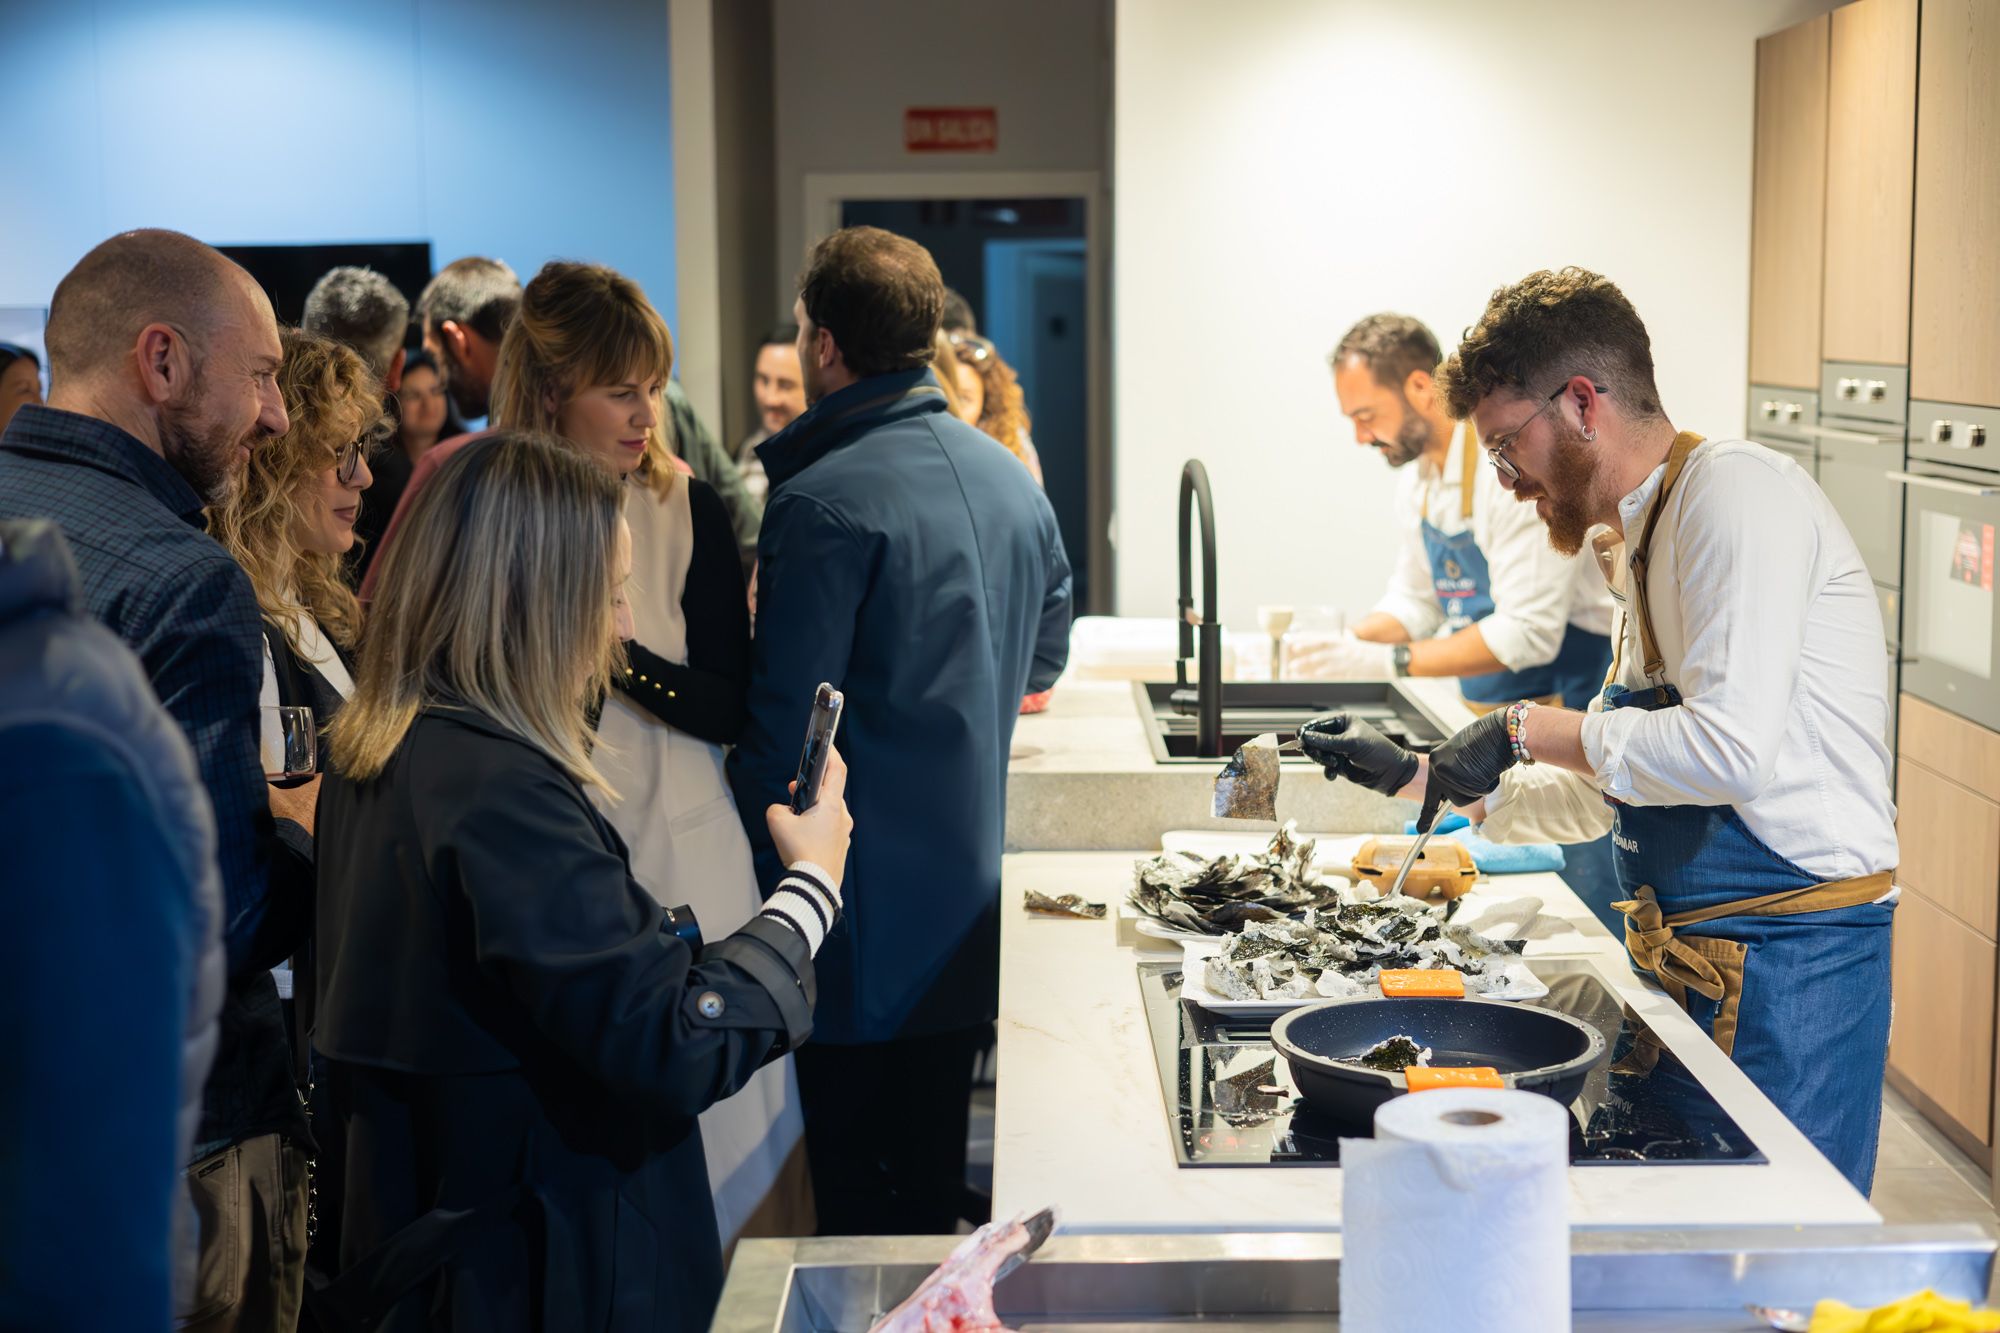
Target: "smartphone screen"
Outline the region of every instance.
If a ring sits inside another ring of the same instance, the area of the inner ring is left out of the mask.
[[[805,742],[800,758],[790,808],[796,813],[804,813],[815,805],[844,705],[844,695],[824,681],[816,690]]]

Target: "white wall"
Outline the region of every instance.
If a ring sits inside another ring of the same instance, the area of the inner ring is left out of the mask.
[[[808,173],[1098,171],[1104,167],[1109,100],[1107,8],[1089,0],[870,0],[865,3],[828,3],[824,0],[774,0],[777,174],[777,267],[782,315],[788,318],[805,246],[803,180]],[[990,106],[998,109],[998,149],[989,153],[908,153],[904,147],[903,111],[910,106]]]
[[[1393,478],[1339,415],[1324,357],[1355,318],[1390,307],[1424,318],[1448,349],[1494,288],[1536,269],[1577,263],[1613,277],[1648,321],[1665,408],[1677,425],[1714,436],[1744,429],[1754,38],[1831,7],[1825,0],[1429,0],[1421,5],[1362,0],[1118,0],[1116,16],[1114,353],[1118,608],[1125,615],[1171,615],[1175,596],[1175,502],[1182,461],[1202,457],[1214,482],[1223,619],[1253,631],[1258,603],[1370,605],[1379,594],[1397,532],[1385,509]]]

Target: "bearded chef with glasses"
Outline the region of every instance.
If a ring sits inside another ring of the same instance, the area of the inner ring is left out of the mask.
[[[1475,423],[1504,485],[1543,521],[1556,548],[1576,554],[1599,523],[1623,540],[1611,566],[1620,607],[1614,664],[1601,695],[1584,711],[1521,700],[1477,720],[1422,759],[1342,713],[1308,723],[1300,739],[1330,775],[1422,800],[1424,826],[1447,804],[1465,810],[1497,842],[1562,841],[1612,832],[1629,951],[1865,1196],[1874,1172],[1890,1014],[1890,932],[1898,851],[1891,797],[1883,629],[1872,581],[1854,541],[1813,478],[1787,457],[1745,440],[1712,440],[1675,429],[1658,401],[1649,337],[1635,309],[1607,278],[1575,268],[1537,273],[1495,293],[1481,319],[1438,370],[1446,409]]]

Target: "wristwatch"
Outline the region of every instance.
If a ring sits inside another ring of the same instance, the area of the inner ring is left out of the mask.
[[[1398,678],[1407,677],[1410,673],[1411,647],[1407,644],[1397,644],[1392,647],[1391,661],[1393,673]]]

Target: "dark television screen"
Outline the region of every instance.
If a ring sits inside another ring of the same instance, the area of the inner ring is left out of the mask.
[[[225,245],[217,248],[251,273],[269,295],[279,322],[294,325],[300,321],[306,296],[320,277],[332,268],[345,265],[368,266],[389,278],[413,305],[432,273],[429,241],[394,243],[336,243],[293,245]]]

